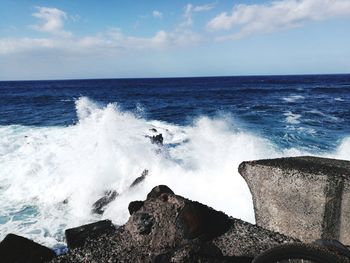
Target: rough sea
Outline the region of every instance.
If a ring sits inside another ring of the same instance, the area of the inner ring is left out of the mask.
[[[209,205],[230,215],[254,223],[254,213],[249,189],[237,171],[239,163],[246,160],[302,155],[315,155],[350,160],[350,75],[312,75],[306,76],[277,76],[141,79],[122,79],[0,82],[0,241],[9,233],[22,235],[53,248],[64,243],[64,229],[106,218],[111,219],[117,225],[123,224],[128,218],[127,207],[130,201],[144,199],[146,195],[155,185],[166,184],[176,193]],[[91,212],[91,205],[109,190],[116,190],[120,195],[108,206],[103,215],[96,215]],[[148,137],[162,132],[164,139],[164,147],[151,143]],[[131,189],[130,185],[147,168],[150,173],[142,183]]]

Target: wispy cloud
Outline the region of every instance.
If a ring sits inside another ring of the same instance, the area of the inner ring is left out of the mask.
[[[34,25],[30,26],[34,29],[39,31],[62,36],[66,37],[71,35],[71,32],[67,31],[64,30],[64,21],[68,19],[68,17],[66,13],[60,9],[48,7],[37,7],[37,12],[33,13],[32,15],[40,20],[39,24]]]
[[[70,38],[63,37],[43,38],[0,38],[0,55],[37,51],[51,51],[49,50],[64,52],[77,55],[82,54],[106,54],[108,55],[136,50],[159,49],[164,49],[187,46],[195,44],[199,40],[199,36],[195,33],[189,30],[185,30],[168,32],[161,30],[157,32],[152,36],[148,37],[136,37],[123,34],[121,30],[117,28],[111,28],[105,32],[92,36],[77,37],[72,35]]]
[[[230,13],[224,12],[218,15],[207,23],[207,28],[209,31],[230,30],[235,30],[236,32],[230,35],[220,37],[219,40],[238,39],[257,33],[267,33],[285,29],[299,27],[310,21],[314,21],[323,20],[335,17],[346,16],[350,16],[350,0],[282,0],[280,1],[274,1],[268,4],[258,4],[248,5],[244,4],[236,5]]]
[[[188,4],[185,6],[184,15],[184,20],[182,24],[180,25],[185,26],[192,26],[193,24],[193,14],[195,13],[209,11],[215,7],[216,3],[212,3],[208,4],[196,6],[192,4]]]
[[[160,11],[156,10],[153,10],[152,12],[152,16],[155,18],[162,18],[163,16],[163,15]]]
[[[216,3],[210,3],[208,4],[196,6],[193,7],[193,11],[196,12],[210,11],[211,10],[215,7]]]
[[[194,33],[190,31],[175,31],[169,32],[162,30],[159,31],[154,35],[148,38],[142,37],[138,37],[130,36],[123,34],[121,30],[117,28],[113,28],[108,31],[107,35],[102,39],[106,40],[109,39],[109,43],[113,43],[124,50],[133,49],[141,49],[164,48],[168,48],[172,47],[185,46],[193,44],[198,40],[198,36]]]

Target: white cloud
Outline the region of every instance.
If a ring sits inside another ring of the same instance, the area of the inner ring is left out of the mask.
[[[158,49],[163,49],[170,48],[193,45],[199,40],[199,36],[195,33],[189,30],[179,30],[168,32],[161,30],[157,32],[152,36],[148,37],[139,37],[124,35],[121,30],[117,28],[113,28],[105,32],[94,36],[76,37],[72,35],[70,38],[63,37],[43,38],[38,39],[34,38],[0,38],[0,55],[29,52],[34,51],[43,51],[52,50],[66,52],[72,54],[110,54],[110,52],[126,52],[135,50]]]
[[[163,15],[160,11],[156,10],[153,10],[152,14],[154,18],[162,18],[163,16]]]
[[[216,3],[209,3],[211,4],[207,4],[198,6],[194,6],[193,9],[194,12],[198,12],[209,11],[213,9],[215,7]]]
[[[185,8],[184,15],[184,22],[180,25],[183,26],[192,26],[193,24],[193,13],[209,11],[214,8],[216,4],[214,3],[210,3],[212,4],[208,4],[197,6],[195,6],[191,4],[187,4]]]
[[[29,51],[47,49],[53,48],[53,44],[52,40],[43,38],[42,39],[38,38],[2,38],[4,39],[0,39],[0,55],[3,54],[8,54]]]
[[[148,38],[144,38],[124,35],[120,29],[111,29],[109,32],[112,41],[117,45],[125,50],[130,49],[141,49],[164,48],[168,48],[175,47],[192,45],[199,40],[199,36],[195,33],[189,30],[178,30],[170,32],[167,32],[163,30],[158,31],[154,36]]]
[[[26,37],[20,38],[0,38],[0,55],[14,54],[19,53],[27,53],[53,50],[57,52],[68,54],[71,56],[82,54],[90,55],[99,54],[112,54],[137,50],[174,48],[176,47],[189,46],[195,44],[199,39],[199,35],[188,29],[177,27],[171,31],[160,30],[150,37],[140,37],[127,35],[117,28],[113,28],[95,35],[88,35],[80,37],[74,35],[64,29],[64,21],[69,18],[68,14],[63,11],[56,8],[37,7],[38,12],[34,13],[33,16],[41,20],[40,24],[30,26],[39,31],[52,34],[44,38],[32,38]],[[159,16],[160,12],[155,15]],[[80,16],[76,16],[78,20]]]
[[[64,21],[68,19],[68,17],[66,13],[60,9],[47,7],[37,7],[37,12],[32,14],[32,15],[40,20],[40,24],[32,25],[31,27],[36,30],[52,34],[66,37],[71,35],[71,32],[67,31],[64,30]]]
[[[224,12],[218,15],[207,24],[207,29],[211,31],[227,30],[234,29],[238,31],[231,35],[218,38],[222,40],[242,38],[255,33],[267,33],[290,28],[302,26],[306,21],[316,21],[323,20],[335,17],[346,16],[350,16],[350,0],[283,0],[279,1],[274,1],[268,4],[255,4],[251,5],[241,4],[235,6],[231,13]]]

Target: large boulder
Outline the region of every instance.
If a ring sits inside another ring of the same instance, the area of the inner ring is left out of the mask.
[[[54,258],[56,255],[52,250],[48,248],[34,242],[26,238],[12,234],[8,234],[0,244],[0,262],[9,263],[42,263],[47,262]]]
[[[327,239],[336,239],[350,246],[350,162],[346,161],[306,156],[302,157],[284,158],[243,162],[239,167],[239,171],[248,184],[253,197],[256,221],[259,226],[294,237],[306,242],[310,242],[320,238]]]
[[[83,246],[70,251],[67,255],[54,259],[53,262],[149,262],[156,260],[160,262],[236,262],[232,259],[243,260],[238,262],[246,262],[266,247],[261,243],[265,242],[271,245],[286,242],[294,242],[295,240],[261,228],[258,232],[250,223],[239,223],[223,213],[201,204],[177,195],[165,185],[153,188],[146,200],[130,203],[129,208],[131,215],[127,223],[113,232],[86,241]],[[249,242],[246,247],[240,243]],[[254,244],[257,245],[257,249],[253,249]],[[206,253],[204,248],[210,248]],[[231,245],[236,249],[230,250]]]

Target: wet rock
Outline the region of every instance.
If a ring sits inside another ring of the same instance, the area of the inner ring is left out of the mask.
[[[350,245],[350,162],[339,160],[306,156],[302,157],[283,158],[243,162],[239,167],[239,171],[247,183],[252,194],[256,219],[257,224],[265,228],[295,237],[305,242],[311,242],[316,239],[336,239],[347,245]]]
[[[149,136],[150,139],[152,144],[156,144],[161,146],[162,144],[163,146],[163,138],[162,134],[160,134],[153,136]]]
[[[151,191],[149,194],[148,192],[147,199],[154,198],[158,198],[161,194],[166,193],[170,194],[174,194],[174,193],[168,186],[164,185],[161,185],[154,187]]]
[[[146,168],[142,173],[141,176],[137,177],[130,186],[130,188],[134,187],[139,184],[145,180],[146,176],[148,176],[149,172]]]
[[[136,212],[143,206],[144,202],[142,201],[132,201],[134,202],[130,202],[128,208],[130,216],[131,215]]]
[[[0,244],[0,262],[9,263],[42,263],[47,262],[55,257],[56,255],[52,250],[48,248],[34,242],[26,238],[12,234],[8,234]]]
[[[115,231],[115,227],[114,226],[110,220],[103,220],[97,222],[81,226],[75,228],[67,229],[65,232],[66,239],[67,245],[70,249],[79,247],[83,246],[85,242],[89,239],[94,239],[104,234],[113,232]]]
[[[153,128],[151,128],[150,131],[157,133],[158,132],[157,129]]]
[[[119,194],[114,190],[109,190],[105,192],[103,197],[97,200],[92,206],[92,212],[96,214],[103,214],[106,207],[110,202],[114,201]]]

